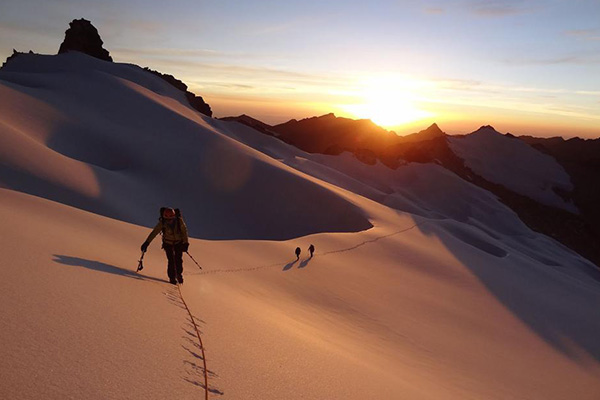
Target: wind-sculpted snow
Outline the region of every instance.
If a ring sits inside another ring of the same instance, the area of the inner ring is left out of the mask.
[[[162,80],[136,66],[104,62],[79,53],[70,53],[57,56],[21,55],[0,71],[0,185],[33,194],[125,221],[150,226],[156,221],[158,208],[167,205],[182,208],[193,236],[214,239],[284,239],[319,232],[350,232],[370,228],[371,224],[360,209],[319,181],[309,179],[254,150],[224,136],[205,122],[210,119],[190,109],[183,94]]]

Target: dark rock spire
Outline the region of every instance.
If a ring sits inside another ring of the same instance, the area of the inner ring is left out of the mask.
[[[102,47],[103,43],[97,30],[91,23],[91,22],[82,18],[80,19],[76,19],[69,23],[70,27],[65,33],[65,38],[60,47],[58,52],[59,54],[71,51],[78,51],[103,60],[112,62],[113,61],[107,50]]]

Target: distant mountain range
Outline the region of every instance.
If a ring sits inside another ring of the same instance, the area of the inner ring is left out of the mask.
[[[600,139],[585,139],[541,138],[498,133],[492,126],[483,126],[470,134],[458,136],[446,135],[436,123],[422,131],[406,136],[399,136],[380,127],[369,120],[355,120],[337,117],[333,113],[322,116],[290,121],[272,126],[246,115],[220,119],[230,121],[236,121],[308,152],[335,155],[348,152],[365,164],[373,165],[379,162],[393,169],[410,162],[439,164],[467,181],[493,193],[518,214],[521,219],[531,228],[554,238],[600,265],[600,187],[597,183],[600,176]]]

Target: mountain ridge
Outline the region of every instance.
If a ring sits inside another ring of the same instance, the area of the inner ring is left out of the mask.
[[[379,142],[369,143],[369,136],[364,136],[360,130],[366,120],[339,119],[332,112],[321,116],[289,121],[279,125],[276,134],[274,128],[253,118],[252,124],[245,123],[253,128],[259,123],[264,127],[260,131],[306,151],[331,155],[339,155],[346,151],[352,153],[356,159],[368,165],[374,165],[378,160],[390,168],[395,169],[407,162],[434,163],[441,165],[464,179],[496,194],[533,229],[553,237],[562,243],[585,255],[600,266],[600,213],[595,205],[600,201],[600,196],[595,189],[584,189],[594,187],[595,171],[585,170],[569,168],[571,178],[576,174],[574,189],[560,185],[552,188],[546,196],[554,197],[554,205],[543,204],[528,195],[510,188],[510,184],[493,181],[474,171],[449,145],[449,140],[459,144],[463,140],[469,141],[473,139],[497,142],[508,149],[524,149],[518,143],[524,143],[533,149],[546,143],[581,143],[600,144],[600,139],[586,140],[575,138],[559,141],[555,139],[529,139],[499,132],[491,125],[483,125],[471,133],[460,135],[447,135],[435,123],[425,129],[410,135],[393,137],[383,145]],[[587,152],[586,160],[594,166],[600,162],[595,157],[596,152],[594,148]],[[316,146],[308,142],[317,135],[329,135],[327,140],[319,136]],[[313,129],[312,135],[305,135],[305,131],[297,128],[303,121],[304,129]],[[335,132],[337,120],[345,124],[340,133]],[[566,211],[555,207],[565,201]],[[573,149],[571,157],[577,159],[578,149]],[[555,157],[552,151],[542,149],[543,153]],[[570,203],[585,211],[581,215]],[[377,130],[370,133],[376,137],[381,131]],[[319,129],[315,126],[319,123],[325,125]],[[346,126],[356,126],[354,132]],[[291,126],[295,128],[286,132],[286,128]],[[237,120],[233,117],[226,120]],[[505,179],[511,179],[507,174]]]

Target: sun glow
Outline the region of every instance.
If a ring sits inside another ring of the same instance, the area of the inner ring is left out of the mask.
[[[350,104],[342,107],[345,111],[350,113],[357,118],[363,118],[372,120],[375,123],[383,127],[388,128],[415,122],[425,118],[430,117],[434,114],[417,106],[418,98],[415,93],[418,88],[418,83],[396,78],[379,78],[377,79],[370,79],[361,84],[362,89],[358,91],[357,96],[362,100],[357,104]]]

